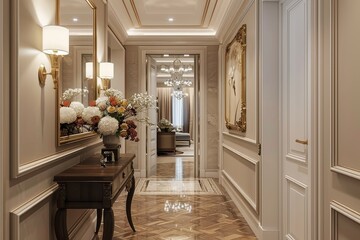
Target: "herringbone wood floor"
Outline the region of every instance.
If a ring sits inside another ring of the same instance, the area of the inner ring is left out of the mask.
[[[132,204],[132,217],[137,232],[134,234],[128,224],[125,213],[125,195],[120,196],[114,205],[115,225],[114,239],[134,239],[173,240],[213,240],[256,239],[254,234],[224,190],[220,187],[224,195],[204,195],[200,196],[196,195],[189,196],[181,195],[162,196],[158,195],[149,196],[139,195],[134,196]],[[187,159],[183,161],[169,158],[164,160],[163,156],[158,162],[158,177],[171,177],[176,179],[193,177],[193,163]],[[172,206],[187,206],[187,208],[166,208],[165,204]],[[101,232],[93,239],[101,239]]]

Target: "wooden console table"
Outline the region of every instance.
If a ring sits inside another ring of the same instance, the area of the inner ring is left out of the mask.
[[[112,205],[125,187],[128,192],[126,203],[126,212],[128,221],[133,231],[135,231],[131,216],[131,204],[135,189],[135,182],[133,164],[134,154],[121,154],[119,160],[113,163],[107,163],[105,168],[100,166],[100,155],[93,156],[55,176],[54,180],[59,186],[57,204],[58,209],[55,218],[55,232],[58,240],[65,240],[69,239],[67,231],[66,216],[67,209],[97,209],[97,218],[96,233],[98,233],[101,224],[102,210],[104,214],[103,240],[112,240],[114,229],[114,215]]]

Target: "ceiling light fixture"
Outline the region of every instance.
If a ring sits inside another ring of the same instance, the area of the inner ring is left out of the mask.
[[[73,18],[73,20],[72,18],[73,22],[78,22],[78,18]]]
[[[169,18],[168,20],[169,22],[173,22],[174,20],[174,18]]]
[[[184,57],[189,57],[189,54],[184,54]]]
[[[192,70],[192,68],[190,65],[186,67],[184,67],[182,63],[179,59],[175,59],[172,65],[168,68],[164,67],[166,66],[161,66],[161,70],[171,75],[171,78],[166,80],[164,83],[166,86],[173,87],[174,89],[174,93],[173,91],[172,96],[174,96],[178,99],[181,99],[189,95],[183,92],[183,87],[190,86],[192,85],[192,81],[187,79],[183,79],[183,74]]]
[[[162,56],[166,57],[169,57],[169,54],[165,54]]]

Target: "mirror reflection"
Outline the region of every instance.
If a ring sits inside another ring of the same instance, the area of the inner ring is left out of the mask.
[[[83,139],[95,135],[90,128],[82,124],[81,114],[83,109],[88,106],[91,101],[96,99],[96,83],[93,76],[96,76],[96,69],[93,64],[96,58],[95,33],[95,24],[94,19],[95,13],[95,9],[91,2],[86,0],[60,0],[60,25],[68,28],[70,32],[69,47],[69,55],[63,57],[62,61],[58,94],[59,104],[58,145]],[[75,117],[72,109],[77,113]]]

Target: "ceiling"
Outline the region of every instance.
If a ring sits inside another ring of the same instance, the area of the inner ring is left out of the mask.
[[[157,39],[161,37],[187,38],[186,37],[206,39],[219,42],[226,25],[229,25],[236,14],[236,10],[240,8],[244,0],[108,0],[109,8],[109,18],[110,26],[121,32],[125,41],[145,39]]]
[[[70,31],[70,35],[84,35],[89,36],[93,35],[93,10],[87,2],[83,0],[60,0],[60,7],[59,11],[60,15],[60,25],[67,27]]]

